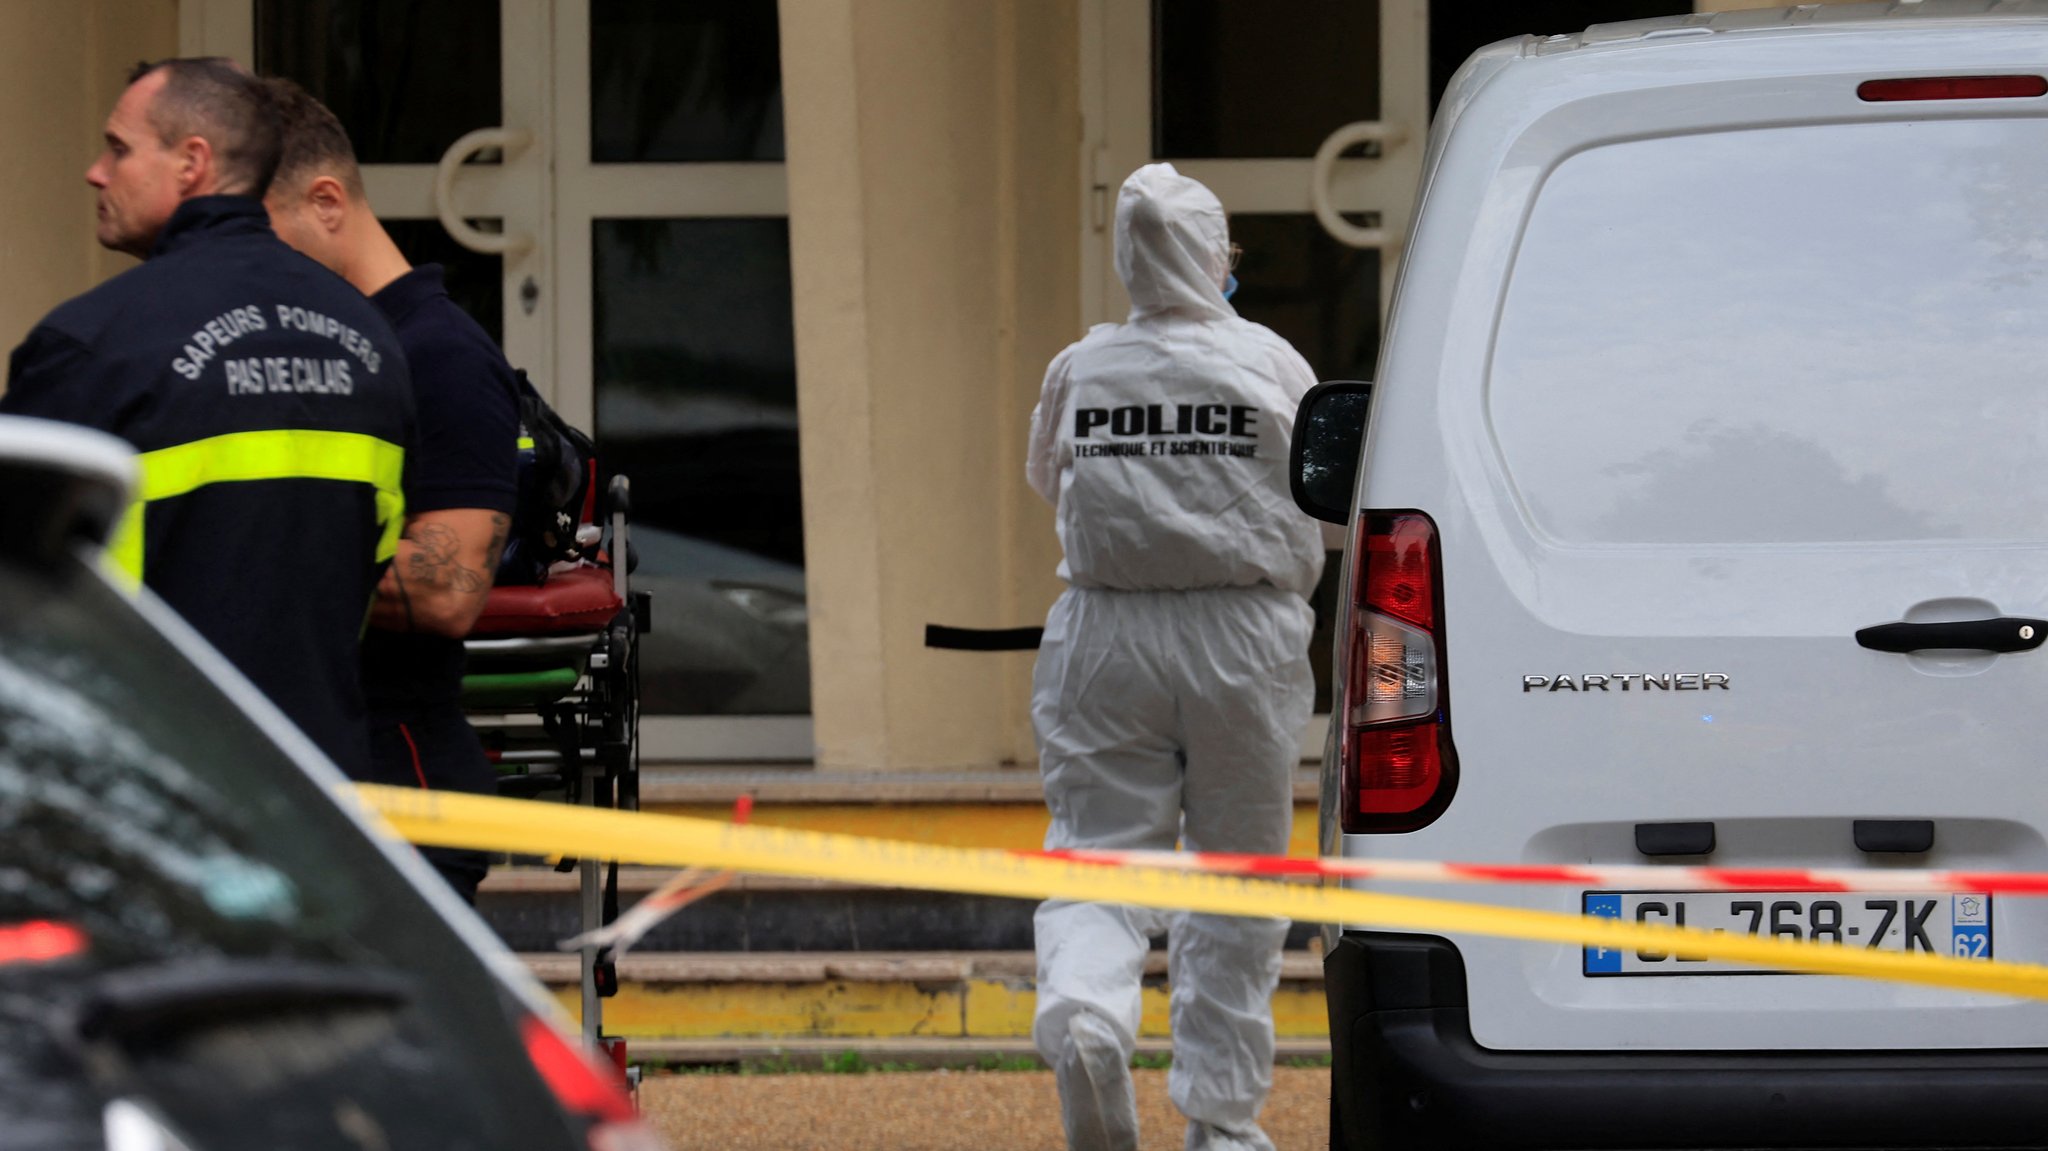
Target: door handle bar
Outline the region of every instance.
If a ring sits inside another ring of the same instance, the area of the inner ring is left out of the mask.
[[[467,249],[484,254],[519,255],[531,249],[534,241],[532,235],[515,233],[489,233],[473,227],[454,208],[454,184],[463,164],[471,156],[488,148],[499,148],[507,159],[532,143],[533,134],[525,129],[490,127],[474,130],[457,139],[444,153],[437,164],[434,186],[434,203],[438,219],[451,238]]]
[[[1331,186],[1336,160],[1343,151],[1359,143],[1378,141],[1382,146],[1382,155],[1405,142],[1406,132],[1400,125],[1374,121],[1358,121],[1341,126],[1329,135],[1318,148],[1313,163],[1310,193],[1314,213],[1321,226],[1334,238],[1350,247],[1366,249],[1389,249],[1395,242],[1384,227],[1360,227],[1343,218],[1332,202]]]
[[[1975,650],[2004,653],[2027,651],[2040,647],[2048,635],[2048,621],[2015,617],[1963,621],[1919,623],[1895,622],[1863,628],[1854,633],[1857,644],[1872,650],[1896,653],[1907,653],[1930,649]]]

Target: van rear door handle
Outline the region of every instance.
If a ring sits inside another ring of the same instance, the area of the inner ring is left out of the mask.
[[[1920,623],[1896,622],[1862,628],[1855,633],[1855,639],[1862,646],[1876,651],[1904,653],[1930,649],[1961,649],[2005,653],[2034,650],[2048,638],[2048,621],[2027,618],[2001,617],[1980,620]]]

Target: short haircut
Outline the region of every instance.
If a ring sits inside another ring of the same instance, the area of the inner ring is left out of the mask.
[[[157,72],[165,75],[165,83],[151,103],[146,117],[165,147],[194,136],[207,140],[213,151],[223,193],[263,196],[276,171],[281,149],[281,131],[267,90],[261,81],[233,61],[223,57],[169,59],[138,64],[129,77],[131,84]]]
[[[274,182],[282,187],[295,187],[323,174],[339,180],[352,197],[359,200],[365,195],[361,173],[349,136],[335,113],[291,79],[275,77],[265,80],[283,135],[282,154]]]

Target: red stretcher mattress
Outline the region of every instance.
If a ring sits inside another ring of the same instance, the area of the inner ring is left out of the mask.
[[[614,591],[611,571],[593,566],[582,566],[552,574],[543,586],[501,586],[492,588],[485,609],[470,633],[474,636],[530,636],[601,631],[624,606]]]

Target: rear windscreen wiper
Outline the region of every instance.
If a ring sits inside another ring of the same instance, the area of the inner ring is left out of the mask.
[[[272,1014],[346,1008],[398,1011],[413,997],[413,980],[386,970],[282,959],[238,959],[218,957],[121,969],[96,978],[79,1006],[75,1027],[81,1038],[127,1041]]]

